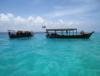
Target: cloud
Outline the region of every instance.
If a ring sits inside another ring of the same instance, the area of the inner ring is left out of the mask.
[[[89,21],[85,22],[87,21],[83,22],[85,21],[73,20],[68,20],[68,21],[61,18],[59,18],[55,20],[49,20],[44,18],[40,16],[34,16],[36,17],[30,16],[26,18],[20,16],[16,16],[13,14],[9,13],[7,14],[1,13],[0,16],[0,31],[4,31],[5,32],[6,31],[7,33],[7,30],[25,30],[40,31],[46,31],[41,27],[44,25],[48,28],[78,28],[82,29],[91,28],[91,26],[89,25],[93,24],[94,28],[93,26],[94,29],[95,27],[95,22],[94,25],[93,22],[87,22]]]
[[[18,30],[22,29],[23,30],[30,30],[39,31],[43,30],[42,27],[44,25],[46,25],[48,29],[49,28],[59,28],[63,26],[63,28],[66,28],[62,25],[68,24],[67,25],[71,24],[67,22],[67,23],[62,19],[58,19],[54,21],[52,19],[51,21],[43,18],[44,17],[39,16],[33,17],[34,16],[30,16],[26,18],[24,18],[20,16],[16,16],[13,14],[9,13],[7,14],[1,13],[0,16],[0,28],[3,28],[1,29],[0,30],[1,31],[6,31],[10,29]]]
[[[2,13],[0,15],[0,21],[9,21],[9,17],[6,15]]]
[[[41,26],[45,21],[45,19],[39,16],[33,17],[34,16],[30,16],[26,18],[19,16],[15,16],[14,14],[8,13],[7,14],[1,13],[0,16],[0,27],[3,29],[0,29],[0,31],[6,31],[10,29],[29,29],[33,26],[34,27],[39,26]],[[34,29],[35,28],[33,28],[33,29]]]
[[[42,17],[38,16],[34,19],[34,23],[38,23],[36,24],[40,23],[41,24],[45,22],[45,21]]]
[[[26,23],[26,20],[23,18],[19,16],[18,16],[14,18],[15,23],[19,23],[18,24],[22,23]]]
[[[75,7],[69,8],[63,7],[57,7],[56,6],[57,10],[51,12],[46,15],[48,17],[54,17],[52,18],[67,16],[65,17],[70,16],[82,16],[92,13],[92,11],[96,10],[97,8],[96,7],[98,6],[91,5],[93,6],[84,5],[86,6]],[[57,9],[59,8],[59,10]]]
[[[94,10],[95,12],[99,11],[100,5],[100,1],[98,0],[61,0],[63,1],[58,0],[60,4],[59,5],[55,5],[54,7],[54,11],[52,11],[46,14],[47,17],[57,18],[58,17],[64,17],[68,18],[70,15],[70,17],[75,16],[80,17],[91,14],[91,12],[92,14]],[[61,5],[62,2],[63,5]]]
[[[19,0],[18,2],[16,1],[12,2],[15,4],[11,5],[10,3],[12,3],[8,1],[8,6],[7,4],[5,8],[4,6],[7,2],[6,1],[2,2],[1,3],[1,8],[0,8],[2,13],[0,13],[0,31],[6,31],[10,29],[23,29],[27,30],[28,29],[36,31],[42,30],[42,25],[46,25],[48,29],[49,28],[62,28],[75,27],[83,29],[89,28],[89,30],[95,28],[100,28],[99,23],[100,25],[100,16],[99,18],[100,12],[100,0],[51,0],[51,2],[48,1],[50,0],[42,0],[44,1],[38,0],[32,0],[31,2],[29,1],[23,1],[23,0],[20,2]],[[20,14],[19,16],[12,14],[14,13],[19,14]],[[22,2],[24,3],[22,4],[20,3]],[[12,12],[12,13],[8,13],[8,12]],[[100,29],[98,29],[99,30],[100,32]],[[19,8],[20,6],[20,10]],[[34,11],[34,15],[33,13]],[[26,5],[28,6],[25,6]],[[3,13],[4,12],[6,13]]]

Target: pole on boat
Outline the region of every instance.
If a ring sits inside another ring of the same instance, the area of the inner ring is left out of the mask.
[[[63,36],[63,31],[61,33]]]
[[[72,31],[73,33],[74,36],[74,30]]]
[[[56,31],[55,29],[55,33],[56,35]]]
[[[77,34],[77,28],[76,30],[76,36]]]
[[[69,30],[69,34],[70,36],[70,32]]]
[[[66,33],[68,36],[68,31],[66,29]]]

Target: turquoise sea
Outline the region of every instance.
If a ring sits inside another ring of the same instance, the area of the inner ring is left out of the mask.
[[[39,33],[37,34],[35,34],[34,37],[33,37],[29,39],[25,38],[21,39],[9,39],[7,35],[8,34],[0,34],[0,76],[100,76],[100,33],[94,33],[90,39],[49,39],[45,37],[45,34]]]

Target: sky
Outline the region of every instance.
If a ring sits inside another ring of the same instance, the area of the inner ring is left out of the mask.
[[[92,31],[96,31],[100,32],[100,0],[0,0],[0,32],[7,32],[9,30],[29,30],[38,32],[46,30],[41,27],[45,25],[48,28],[78,28],[79,30]]]

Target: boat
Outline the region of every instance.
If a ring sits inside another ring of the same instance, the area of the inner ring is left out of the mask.
[[[94,32],[90,32],[88,33],[83,31],[79,32],[77,32],[77,28],[69,28],[65,29],[46,29],[46,34],[47,38],[69,38],[70,40],[70,38],[83,39],[89,39]]]
[[[18,31],[12,30],[8,30],[9,39],[10,38],[19,38],[28,37],[32,37],[33,35],[31,31]]]

